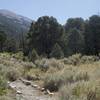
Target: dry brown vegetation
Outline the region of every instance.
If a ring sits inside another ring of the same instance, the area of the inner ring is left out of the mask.
[[[5,100],[1,98],[6,98],[6,96],[4,96],[11,92],[7,92],[10,91],[7,87],[7,81],[14,81],[19,78],[22,77],[35,82],[39,84],[40,86],[50,90],[52,92],[56,92],[56,96],[58,96],[54,99],[61,100],[100,100],[100,62],[98,57],[94,56],[81,56],[81,54],[77,54],[72,56],[68,58],[60,59],[59,60],[52,58],[53,59],[48,59],[44,58],[35,60],[34,63],[26,61],[23,61],[23,55],[21,54],[13,54],[3,53],[1,54],[0,55],[0,96],[0,100]],[[7,100],[9,99],[4,99]],[[13,98],[12,100],[14,100]],[[4,88],[1,88],[2,87]]]

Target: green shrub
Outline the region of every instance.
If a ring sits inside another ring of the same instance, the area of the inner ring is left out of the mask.
[[[89,81],[89,77],[90,78],[87,72],[77,71],[77,68],[76,67],[72,68],[74,67],[71,68],[70,66],[69,68],[65,68],[61,70],[57,70],[56,72],[51,73],[47,73],[44,79],[44,87],[50,90],[51,91],[56,91],[64,84],[73,84],[77,82],[84,81]]]
[[[41,79],[42,75],[44,72],[43,72],[38,68],[33,68],[27,71],[26,72],[24,76],[27,80],[31,80],[36,81]]]
[[[50,68],[52,67],[53,68],[60,69],[64,68],[64,63],[59,61],[60,60],[58,60],[54,58],[50,59],[44,58],[43,59],[39,59],[35,61],[36,66],[41,69],[46,71]]]
[[[5,66],[2,64],[0,64],[0,76],[4,77],[6,72],[6,66]]]
[[[56,74],[47,74],[45,78],[44,79],[44,87],[45,89],[49,89],[51,91],[58,91],[58,88],[60,84],[59,81],[58,83],[59,79],[58,74],[54,73]]]
[[[44,88],[46,88],[50,90],[51,91],[58,91],[58,90],[60,87],[61,86],[64,84],[73,83],[74,82],[73,78],[74,72],[70,70],[67,70],[63,72],[59,71],[51,74],[52,73],[47,74],[44,79]]]
[[[25,71],[29,71],[31,69],[36,67],[36,65],[34,63],[30,62],[25,62],[23,63],[24,69]]]
[[[99,61],[99,57],[95,56],[84,56],[86,55],[82,56],[81,54],[75,54],[67,58],[62,59],[61,61],[65,63],[64,64],[74,65],[75,66],[80,64],[91,63],[98,61]]]
[[[6,92],[7,86],[7,81],[4,79],[5,78],[0,76],[0,95],[2,95],[6,93],[7,91]]]
[[[7,71],[6,76],[9,81],[14,81],[18,79],[20,75],[20,73],[15,69],[11,69]]]
[[[83,56],[81,59],[81,63],[84,63],[82,64],[86,63],[90,63],[94,62],[99,61],[99,57],[95,56]]]
[[[36,67],[41,69],[43,71],[47,71],[47,70],[49,67],[49,62],[48,64],[49,60],[45,58],[41,58],[43,59],[39,59],[35,61],[35,63]]]
[[[73,55],[67,58],[65,58],[62,60],[64,63],[65,64],[75,65],[79,64],[82,56],[81,54],[76,54],[74,55]]]
[[[29,59],[33,62],[37,59],[38,59],[39,56],[38,55],[36,50],[34,49],[33,48],[32,52],[30,52],[28,56],[29,56]]]
[[[59,58],[57,59],[62,58],[64,57],[64,54],[59,44],[56,43],[53,48],[50,54],[50,57]]]
[[[51,59],[50,58],[48,62],[50,63],[48,63],[49,67],[54,67],[52,68],[60,69],[64,68],[64,63],[59,60],[58,60],[54,58]]]
[[[14,53],[10,56],[18,60],[23,60],[24,56],[23,52],[17,52],[19,53]]]

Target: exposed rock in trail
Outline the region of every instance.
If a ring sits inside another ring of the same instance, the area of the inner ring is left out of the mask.
[[[18,90],[15,92],[18,94],[22,94],[22,92]]]
[[[30,85],[26,85],[20,80],[16,80],[18,81],[15,81],[9,84],[11,88],[12,87],[14,86],[14,88],[16,91],[16,99],[19,100],[55,100],[53,99],[48,95],[45,95],[34,87],[33,87]]]
[[[31,85],[31,81],[26,80],[22,79],[20,80],[26,85]]]

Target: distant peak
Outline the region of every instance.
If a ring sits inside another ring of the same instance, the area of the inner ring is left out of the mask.
[[[1,15],[6,16],[18,19],[20,20],[21,18],[30,22],[32,21],[32,20],[28,18],[21,15],[17,14],[12,11],[11,11],[4,9],[0,9],[0,14],[3,14]]]
[[[16,15],[14,12],[4,9],[0,9],[0,13],[8,13]]]

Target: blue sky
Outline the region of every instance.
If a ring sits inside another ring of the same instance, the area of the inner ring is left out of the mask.
[[[94,14],[98,14],[98,13],[100,10],[100,0],[0,0],[0,9],[5,9],[10,10],[17,13],[30,18],[34,20],[37,20],[38,17],[46,15],[52,16],[56,17],[58,21],[62,24],[64,24],[69,17],[81,17],[85,18],[85,19]]]

